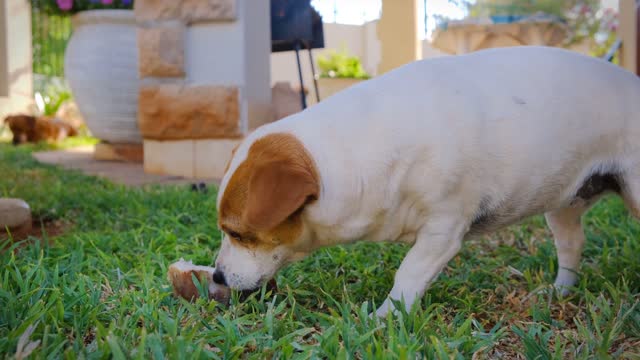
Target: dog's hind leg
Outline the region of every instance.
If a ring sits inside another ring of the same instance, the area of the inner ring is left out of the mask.
[[[575,284],[585,238],[581,220],[584,213],[590,206],[593,202],[584,202],[564,208],[545,213],[545,217],[548,225],[554,237],[558,260],[558,273],[554,284],[563,296],[569,294],[569,288]]]
[[[622,195],[624,201],[626,206],[629,211],[636,219],[640,220],[640,165],[639,163],[637,170],[626,173],[623,180]]]

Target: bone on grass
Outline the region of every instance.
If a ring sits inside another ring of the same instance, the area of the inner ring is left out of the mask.
[[[209,298],[222,303],[228,303],[231,297],[231,291],[228,287],[217,284],[213,281],[214,267],[194,265],[191,261],[181,260],[171,264],[168,270],[168,277],[173,287],[175,295],[179,296],[187,300],[192,301],[199,297],[199,292],[197,287],[193,280],[193,273],[200,283],[208,286]],[[267,282],[266,291],[277,291],[277,285],[274,278]],[[240,292],[240,300],[244,300],[258,289],[253,290],[244,290]]]
[[[174,290],[174,294],[190,301],[195,300],[200,295],[197,287],[193,280],[192,273],[198,279],[200,283],[206,285],[208,289],[208,294],[209,298],[221,302],[227,302],[230,297],[230,289],[225,286],[217,284],[213,281],[213,276],[215,268],[207,266],[201,266],[195,265],[190,261],[182,259],[170,265],[168,272],[168,276]]]

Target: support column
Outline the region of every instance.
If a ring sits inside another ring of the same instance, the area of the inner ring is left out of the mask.
[[[9,95],[8,76],[7,57],[8,59],[7,46],[8,37],[7,30],[7,26],[6,3],[2,3],[4,4],[0,4],[0,97],[6,97]]]
[[[9,114],[17,112],[30,112],[33,104],[32,46],[31,31],[31,9],[29,0],[12,0],[10,1],[0,1],[0,122]]]
[[[418,14],[418,0],[382,0],[382,14],[377,26],[377,34],[381,47],[381,60],[378,66],[378,75],[410,62],[421,59],[422,53],[422,45],[418,35],[418,26],[420,16]]]
[[[619,0],[619,10],[620,22],[619,35],[622,40],[621,65],[628,70],[638,74],[638,67],[637,69],[638,55],[638,14],[636,2],[635,0]]]

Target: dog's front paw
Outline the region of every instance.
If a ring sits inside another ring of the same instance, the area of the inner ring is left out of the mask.
[[[571,294],[571,289],[577,281],[578,276],[577,276],[576,272],[562,268],[561,268],[558,274],[554,284],[555,289],[557,293],[560,297],[566,297]]]
[[[564,298],[570,295],[571,295],[571,287],[567,285],[561,284],[554,284],[554,288],[556,293],[560,298]]]
[[[398,311],[395,307],[392,301],[388,298],[387,298],[381,306],[376,310],[375,315],[380,318],[386,318],[389,312],[390,312],[395,315],[397,315]]]

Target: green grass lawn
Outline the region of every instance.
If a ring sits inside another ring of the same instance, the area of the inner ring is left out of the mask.
[[[29,202],[36,218],[61,222],[67,230],[60,236],[40,242],[32,238],[21,251],[0,253],[0,355],[14,357],[21,335],[36,343],[32,358],[301,358],[454,359],[487,358],[568,359],[640,358],[640,227],[616,197],[602,201],[586,218],[588,243],[584,253],[578,290],[568,299],[558,299],[543,290],[554,281],[556,258],[552,240],[541,216],[494,235],[467,243],[428,291],[422,302],[409,313],[384,320],[370,319],[368,315],[390,290],[394,273],[408,247],[398,245],[365,243],[322,250],[305,260],[282,270],[277,277],[279,288],[276,293],[257,293],[241,304],[235,296],[229,308],[202,298],[191,304],[174,297],[166,275],[168,265],[182,257],[203,265],[212,265],[221,237],[216,228],[215,193],[192,193],[188,186],[128,188],[75,172],[38,164],[31,156],[34,147],[15,147],[0,143],[0,196],[19,197]]]

